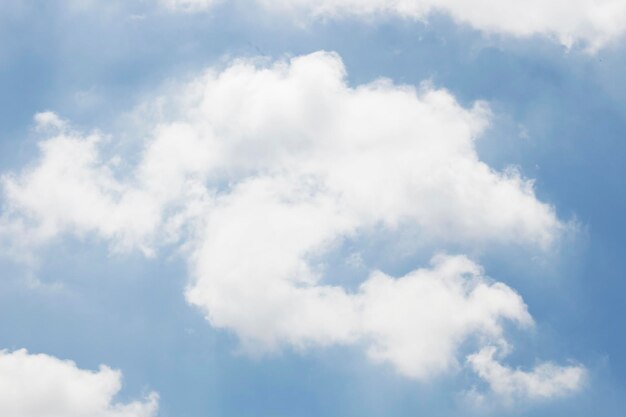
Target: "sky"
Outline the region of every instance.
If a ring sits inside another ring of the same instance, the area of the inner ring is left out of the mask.
[[[626,4],[618,0],[539,1],[373,0],[73,0],[46,2],[3,0],[0,15],[0,415],[9,417],[508,416],[614,416],[626,414],[625,258],[626,98]]]

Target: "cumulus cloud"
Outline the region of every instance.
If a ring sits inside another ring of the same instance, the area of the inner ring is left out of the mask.
[[[46,241],[62,233],[84,234],[92,231],[124,248],[149,247],[171,219],[184,224],[186,210],[200,211],[200,202],[211,215],[202,220],[209,224],[206,236],[217,236],[213,219],[218,218],[225,229],[241,215],[260,230],[249,229],[247,236],[271,234],[283,251],[282,236],[298,232],[299,237],[288,250],[298,257],[336,239],[381,225],[390,230],[412,224],[422,237],[465,243],[495,242],[504,243],[520,242],[548,248],[562,228],[551,207],[535,199],[532,183],[513,169],[498,173],[479,160],[473,143],[489,123],[489,107],[479,101],[470,109],[462,108],[448,92],[425,85],[418,89],[381,80],[354,88],[346,86],[344,65],[336,54],[321,52],[265,67],[247,61],[237,62],[222,72],[210,71],[186,87],[176,98],[180,119],[173,121],[152,120],[154,127],[136,166],[129,172],[118,173],[119,158],[102,151],[108,139],[97,132],[86,134],[74,131],[52,113],[36,115],[39,125],[52,123],[60,129],[40,145],[41,155],[38,161],[20,174],[2,176],[6,203],[3,220],[23,224],[30,241]],[[264,222],[258,216],[264,209],[276,221]],[[279,224],[283,231],[264,230],[275,226]],[[262,243],[268,252],[272,243]]]
[[[493,393],[504,398],[506,401],[523,400],[529,399],[538,400],[568,395],[580,390],[585,381],[587,372],[585,368],[579,365],[561,366],[548,362],[540,364],[530,371],[508,368],[499,363],[495,358],[497,351],[495,347],[489,346],[468,357],[469,364],[479,376],[487,382]]]
[[[394,278],[380,272],[374,272],[355,293],[349,293],[340,287],[282,282],[277,280],[248,278],[250,282],[246,285],[236,284],[230,276],[207,277],[205,282],[196,283],[188,294],[188,299],[206,309],[208,318],[214,325],[234,329],[250,349],[268,348],[286,342],[302,347],[312,344],[323,345],[357,343],[366,345],[368,355],[376,361],[390,363],[399,372],[410,377],[423,379],[455,367],[458,346],[471,336],[480,336],[487,340],[502,341],[502,321],[510,320],[524,326],[532,325],[532,320],[521,297],[504,284],[492,282],[484,277],[479,266],[463,256],[441,256],[433,258],[431,268],[415,270],[402,277]]]
[[[61,360],[44,354],[30,354],[24,349],[12,352],[0,351],[0,415],[9,417],[152,417],[156,415],[158,404],[158,396],[153,392],[142,400],[124,404],[114,402],[114,398],[121,388],[121,376],[120,372],[101,365],[98,371],[80,370],[74,362]]]
[[[166,243],[181,244],[189,262],[190,280],[185,292],[189,302],[199,307],[212,325],[235,332],[248,352],[268,352],[288,345],[299,349],[340,344],[363,345],[373,360],[389,363],[406,376],[424,378],[457,367],[458,346],[470,339],[503,344],[503,322],[508,321],[526,327],[533,323],[521,298],[510,287],[487,279],[478,264],[463,256],[436,256],[430,266],[396,278],[374,270],[355,292],[329,283],[317,261],[349,239],[355,241],[381,233],[391,236],[410,230],[413,241],[461,247],[480,245],[525,245],[547,250],[563,228],[552,207],[536,199],[532,182],[515,170],[495,171],[478,159],[474,143],[489,123],[489,107],[481,101],[466,109],[448,92],[425,84],[418,89],[382,80],[354,87],[347,85],[344,65],[335,53],[320,52],[266,65],[252,61],[237,61],[223,70],[211,69],[166,99],[176,109],[174,118],[156,117],[137,163],[123,170],[119,158],[106,154],[106,138],[99,134],[80,134],[64,122],[53,136],[41,144],[41,158],[21,173],[3,177],[6,206],[0,222],[0,234],[14,246],[31,247],[44,244],[59,236],[92,234],[111,241],[115,250],[140,249],[150,256]]]
[[[431,268],[415,270],[400,278],[394,278],[379,272],[373,274],[361,287],[357,299],[362,337],[370,341],[369,356],[378,361],[392,362],[401,373],[412,377],[423,378],[457,365],[455,361],[457,346],[471,336],[478,336],[485,340],[493,340],[504,343],[501,321],[509,320],[525,327],[532,325],[532,320],[521,297],[510,288],[501,283],[493,282],[485,277],[480,267],[465,257],[460,256],[452,257],[439,255],[432,260]]]

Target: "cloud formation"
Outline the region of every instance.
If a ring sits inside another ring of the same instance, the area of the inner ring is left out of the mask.
[[[72,361],[65,361],[43,354],[29,354],[25,349],[12,352],[0,351],[0,415],[9,417],[155,417],[158,406],[158,396],[153,392],[142,400],[124,404],[114,402],[114,398],[121,388],[121,373],[102,365],[97,372],[79,369]]]
[[[179,244],[187,257],[191,278],[185,294],[190,303],[199,307],[213,326],[235,332],[247,352],[269,352],[288,346],[303,349],[314,346],[361,344],[373,360],[388,363],[407,376],[424,379],[457,367],[460,344],[475,339],[480,347],[504,343],[503,324],[508,321],[527,328],[533,322],[521,297],[506,285],[487,279],[479,265],[464,256],[435,256],[429,266],[395,278],[374,269],[355,292],[329,283],[319,260],[345,242],[383,234],[391,236],[409,232],[415,242],[466,247],[477,245],[524,245],[547,250],[563,228],[552,207],[536,199],[532,182],[513,169],[497,172],[479,160],[473,143],[489,124],[489,110],[485,102],[462,108],[449,92],[426,85],[417,89],[382,79],[355,87],[348,86],[342,60],[334,53],[320,52],[267,65],[252,61],[237,61],[223,70],[211,69],[167,98],[177,116],[150,120],[152,129],[136,164],[128,168],[114,155],[106,155],[106,138],[98,133],[82,134],[48,114],[36,116],[38,126],[57,129],[41,144],[41,158],[23,173],[3,177],[6,206],[0,222],[0,232],[13,248],[37,247],[63,235],[94,235],[110,241],[115,250],[139,249],[151,256],[164,244]]]
[[[441,13],[449,16],[458,23],[468,25],[480,31],[490,34],[500,34],[517,37],[528,37],[538,35],[551,37],[568,47],[580,42],[588,50],[595,50],[622,36],[626,28],[626,3],[620,0],[577,0],[573,1],[559,0],[548,1],[538,0],[529,0],[522,2],[513,0],[318,0],[254,0],[261,7],[268,10],[288,13],[299,19],[331,19],[348,17],[375,18],[393,16],[424,21],[432,15]],[[215,4],[215,0],[165,0],[170,7],[186,10],[208,10]]]
[[[238,61],[222,72],[211,71],[190,84],[175,98],[179,121],[152,120],[154,128],[136,167],[124,179],[115,173],[119,157],[105,157],[102,149],[108,140],[96,131],[87,135],[65,128],[62,122],[45,113],[36,116],[38,127],[62,127],[41,145],[40,161],[19,175],[4,175],[3,182],[8,205],[5,215],[13,213],[29,219],[27,228],[34,241],[45,241],[61,233],[83,234],[92,230],[124,247],[155,245],[155,234],[191,201],[210,203],[213,216],[228,216],[240,205],[256,204],[254,212],[269,211],[281,214],[276,220],[285,230],[296,227],[300,236],[292,251],[302,252],[338,237],[381,225],[392,230],[404,225],[415,225],[421,237],[464,243],[496,242],[505,243],[519,242],[548,248],[562,228],[551,207],[535,199],[532,183],[513,169],[498,173],[479,160],[473,143],[488,124],[489,110],[485,103],[477,102],[471,109],[462,108],[446,90],[394,85],[385,79],[355,88],[346,86],[344,65],[336,54],[321,52],[265,67],[249,61]],[[310,232],[300,220],[310,215],[318,218],[309,218]]]
[[[537,366],[532,371],[515,370],[504,366],[498,362],[495,357],[498,350],[494,347],[485,347],[480,352],[468,356],[468,362],[478,375],[487,382],[493,392],[508,401],[532,399],[537,400],[565,396],[580,389],[585,380],[587,372],[585,368],[579,365],[565,366],[559,366],[552,363],[543,363]]]

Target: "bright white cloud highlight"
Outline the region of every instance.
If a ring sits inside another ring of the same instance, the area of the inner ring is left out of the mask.
[[[497,244],[550,248],[563,228],[551,207],[535,198],[533,183],[511,168],[499,173],[480,161],[473,144],[489,123],[489,109],[483,102],[464,109],[449,92],[426,85],[418,89],[381,80],[355,87],[347,85],[342,60],[334,53],[320,52],[268,65],[238,60],[222,71],[212,69],[167,98],[177,116],[150,120],[152,130],[135,167],[124,168],[123,161],[106,154],[106,139],[99,134],[83,135],[62,124],[52,138],[41,143],[41,159],[20,174],[3,177],[6,205],[0,228],[13,247],[31,247],[47,243],[59,236],[92,234],[111,241],[115,250],[138,248],[151,255],[163,244],[179,243],[188,257],[191,278],[185,293],[189,302],[201,308],[210,324],[236,333],[246,351],[265,352],[288,346],[299,348],[345,344],[363,345],[372,359],[390,364],[405,375],[422,379],[456,367],[459,345],[472,338],[485,343],[504,343],[502,326],[505,320],[526,327],[533,323],[521,298],[510,287],[487,279],[478,265],[463,256],[435,256],[430,267],[395,278],[374,270],[355,292],[327,284],[318,260],[347,239],[357,241],[364,236],[410,234],[415,241],[464,247]]]
[[[43,354],[29,354],[25,349],[12,352],[0,351],[0,415],[8,417],[152,417],[156,415],[158,404],[158,396],[154,393],[149,394],[145,399],[126,404],[114,403],[114,398],[121,388],[121,373],[102,365],[97,372],[79,369],[72,361],[65,361]]]
[[[468,357],[468,362],[478,375],[488,383],[492,392],[504,398],[508,401],[529,399],[538,400],[568,395],[580,390],[585,381],[587,372],[583,366],[559,366],[549,362],[540,364],[530,371],[509,368],[500,364],[495,358],[497,351],[496,347],[485,347],[479,352]]]

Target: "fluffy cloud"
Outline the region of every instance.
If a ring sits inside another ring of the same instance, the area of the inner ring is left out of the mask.
[[[4,216],[0,220],[0,238],[10,236],[14,252],[24,252],[27,248],[42,245],[60,235],[68,233],[80,236],[93,233],[112,242],[114,251],[123,251],[137,248],[152,256],[155,238],[163,243],[164,235],[161,230],[172,230],[163,221],[166,217],[172,222],[179,221],[184,212],[193,208],[192,202],[168,218],[165,213],[168,208],[186,204],[191,194],[196,202],[201,198],[191,184],[194,162],[201,171],[205,152],[174,125],[163,128],[163,133],[179,139],[173,142],[156,141],[146,151],[146,155],[132,179],[120,182],[114,174],[119,158],[103,159],[102,150],[108,139],[97,132],[87,135],[73,131],[55,115],[44,113],[35,116],[38,130],[53,128],[53,137],[39,144],[41,157],[32,169],[28,169],[18,177],[10,175],[2,177],[6,204]]]
[[[373,273],[360,287],[356,293],[348,293],[340,287],[317,285],[299,285],[287,282],[271,282],[267,279],[238,286],[228,277],[218,276],[196,284],[188,294],[191,301],[205,308],[210,321],[217,326],[235,329],[249,348],[271,347],[286,341],[296,346],[358,343],[368,345],[368,355],[376,361],[390,363],[401,373],[411,377],[423,379],[454,367],[458,345],[471,336],[481,336],[486,340],[503,341],[501,322],[508,319],[525,326],[532,325],[532,320],[520,296],[504,284],[491,282],[483,276],[479,266],[464,257],[439,256],[433,259],[432,268],[416,270],[400,278],[393,278],[380,272]]]
[[[514,370],[500,364],[494,357],[498,350],[494,347],[485,347],[479,352],[468,357],[468,362],[478,375],[488,383],[493,393],[503,397],[508,401],[529,399],[536,400],[568,395],[580,389],[586,379],[586,369],[581,366],[559,366],[552,363],[543,363],[537,366],[531,371]]]
[[[346,83],[344,66],[336,54],[321,52],[267,65],[241,60],[220,71],[212,69],[167,99],[177,115],[173,119],[157,118],[136,164],[129,168],[114,155],[107,155],[105,136],[79,134],[50,115],[38,115],[37,122],[56,130],[41,146],[41,159],[20,174],[3,177],[6,205],[0,229],[15,248],[42,245],[59,236],[92,234],[111,241],[116,251],[137,248],[150,255],[166,243],[178,242],[187,256],[191,278],[185,293],[189,302],[201,308],[211,325],[235,332],[248,352],[267,352],[286,346],[300,348],[341,344],[365,345],[370,358],[390,364],[403,374],[422,379],[456,367],[461,343],[477,339],[480,345],[504,343],[502,326],[506,320],[526,327],[533,323],[521,298],[509,287],[486,278],[478,265],[463,256],[437,256],[430,266],[395,279],[375,269],[356,291],[328,284],[319,260],[348,240],[371,239],[379,233],[392,236],[408,232],[416,242],[464,247],[497,244],[550,248],[563,227],[551,207],[535,198],[532,182],[511,169],[499,173],[480,161],[473,143],[489,123],[489,109],[483,102],[464,109],[449,92],[426,85],[418,89],[381,80],[353,88]]]
[[[158,233],[183,223],[192,210],[212,213],[203,219],[209,229],[203,236],[220,239],[215,223],[225,230],[244,220],[260,230],[246,230],[250,246],[258,245],[270,252],[273,242],[256,242],[252,236],[272,234],[277,248],[299,258],[322,245],[379,226],[393,231],[406,225],[418,229],[420,237],[470,244],[483,242],[524,243],[547,248],[562,229],[551,207],[535,199],[532,181],[524,179],[513,169],[498,173],[479,160],[473,142],[488,124],[489,110],[483,102],[465,110],[448,92],[424,86],[419,90],[382,80],[354,88],[346,86],[342,61],[332,53],[321,52],[262,68],[251,62],[238,62],[222,72],[211,71],[191,84],[174,99],[180,118],[174,121],[153,120],[154,127],[135,168],[121,173],[119,157],[105,154],[107,139],[97,132],[86,135],[74,131],[55,115],[37,114],[38,127],[57,128],[52,137],[40,144],[41,156],[38,162],[18,175],[3,176],[6,204],[3,223],[21,224],[30,242],[44,242],[60,234],[94,232],[123,248],[139,247],[148,249],[163,237]],[[280,239],[292,233],[299,237],[287,247]],[[199,246],[211,245],[202,238]]]
[[[299,18],[337,18],[353,16],[364,18],[391,16],[420,20],[426,20],[433,14],[442,13],[447,15],[457,22],[487,33],[523,37],[542,35],[551,37],[569,47],[575,43],[581,43],[590,50],[595,50],[623,35],[626,28],[626,3],[620,0],[529,0],[522,2],[514,0],[323,0],[254,0],[258,5],[269,10],[291,13]],[[171,7],[187,10],[206,10],[214,6],[215,0],[166,0]]]
[[[511,320],[523,326],[532,326],[532,320],[521,297],[506,285],[492,282],[484,276],[479,266],[464,257],[437,256],[433,259],[431,268],[416,270],[400,278],[393,278],[379,272],[374,274],[361,286],[357,299],[362,337],[372,343],[367,352],[374,360],[392,362],[399,371],[411,377],[422,378],[438,373],[456,365],[455,361],[457,346],[471,336],[479,336],[486,340],[494,340],[503,343],[501,320]]]
[[[12,352],[0,351],[0,415],[8,417],[152,417],[156,415],[158,404],[158,396],[154,393],[149,394],[144,400],[123,404],[113,402],[115,396],[121,389],[121,373],[102,365],[97,372],[79,369],[72,361],[65,361],[43,354],[29,354],[25,349]]]

